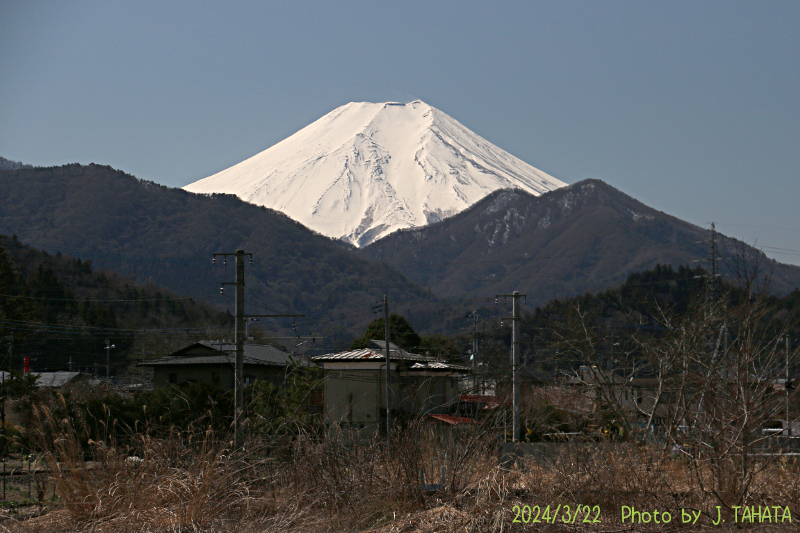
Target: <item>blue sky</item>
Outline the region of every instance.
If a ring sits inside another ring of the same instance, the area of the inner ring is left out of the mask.
[[[613,2],[300,2],[0,1],[0,156],[37,165],[57,165],[71,162],[108,164],[142,178],[179,187],[217,172],[263,150],[348,101],[427,101],[500,147],[568,183],[597,177],[655,208],[700,225],[716,220],[719,231],[765,247],[771,257],[799,265],[800,261],[800,2]]]

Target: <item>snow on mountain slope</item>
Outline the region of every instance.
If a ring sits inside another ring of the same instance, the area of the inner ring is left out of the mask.
[[[421,101],[408,103],[350,103],[336,109],[274,146],[230,168],[184,187],[188,191],[199,193],[231,193],[246,201],[278,210],[319,233],[362,247],[398,229],[421,226],[442,220],[467,208],[497,189],[519,188],[536,195],[567,185],[488,142],[442,112]]]

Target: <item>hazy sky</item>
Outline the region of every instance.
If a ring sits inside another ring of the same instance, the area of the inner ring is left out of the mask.
[[[597,177],[655,208],[700,225],[716,220],[720,231],[758,245],[778,260],[800,264],[800,2],[671,1],[667,2],[434,2],[318,2],[24,1],[0,0],[0,156],[37,165],[58,165],[72,162],[108,164],[144,179],[179,187],[217,172],[263,150],[348,101],[426,101],[500,147],[567,183]]]

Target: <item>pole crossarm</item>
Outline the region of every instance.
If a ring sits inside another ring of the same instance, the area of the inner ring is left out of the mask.
[[[307,315],[301,314],[249,314],[244,316],[244,318],[251,318],[272,317],[304,317]]]
[[[527,295],[523,294],[498,294],[497,296],[496,294],[496,299],[495,303],[498,304],[497,299],[502,298],[509,298],[520,297],[526,300]]]
[[[235,257],[239,254],[236,252],[230,252],[232,253],[225,252],[220,253],[213,253],[212,260],[212,264],[216,264],[216,257],[223,257],[224,264],[226,264],[227,257]],[[246,252],[242,254],[241,253],[242,257],[249,256],[250,260],[250,264],[252,265],[253,254]]]
[[[268,340],[312,340],[312,341],[325,339],[324,338],[326,337],[299,336],[301,337],[269,337]]]

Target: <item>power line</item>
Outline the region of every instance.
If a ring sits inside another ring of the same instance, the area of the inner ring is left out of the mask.
[[[85,302],[113,302],[117,303],[132,302],[174,301],[179,300],[193,300],[197,298],[191,296],[177,297],[148,298],[142,299],[93,299],[81,298],[77,296],[72,298],[63,298],[41,297],[18,295],[0,294],[0,297],[5,297],[15,299],[35,300],[58,301],[73,301],[78,303]],[[199,298],[207,298],[213,296],[213,294],[196,297]],[[51,287],[45,287],[41,286],[36,288],[48,289]],[[24,288],[33,288],[25,285]]]

